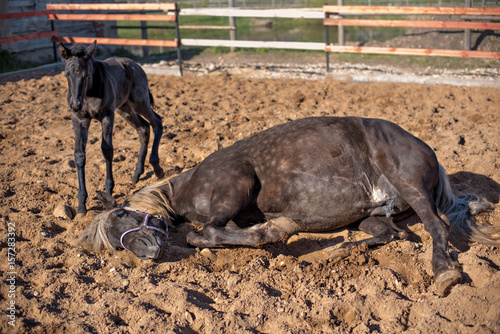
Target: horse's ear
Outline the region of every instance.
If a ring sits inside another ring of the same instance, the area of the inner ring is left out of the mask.
[[[117,203],[116,201],[112,196],[105,192],[97,191],[97,195],[98,199],[102,202],[105,208],[105,209],[109,210],[113,209],[117,207]]]
[[[68,48],[61,42],[58,47],[59,51],[60,54],[62,58],[66,60],[67,59],[71,56],[71,52],[69,48]]]
[[[90,46],[85,49],[85,56],[89,59],[93,58],[94,57],[97,50],[97,46],[96,39]]]

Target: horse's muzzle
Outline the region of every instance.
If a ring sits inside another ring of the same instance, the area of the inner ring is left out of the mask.
[[[83,104],[83,100],[79,99],[72,99],[69,103],[69,105],[70,109],[74,112],[78,112],[82,110]]]

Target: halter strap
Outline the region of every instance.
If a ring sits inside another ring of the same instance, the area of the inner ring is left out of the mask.
[[[124,245],[123,241],[125,236],[129,233],[142,230],[144,228],[157,231],[163,234],[168,238],[169,237],[168,232],[168,224],[165,219],[161,216],[152,215],[147,213],[146,213],[140,226],[130,229],[126,231],[121,235],[120,240],[121,245],[125,250],[130,251],[132,251]],[[151,216],[155,217],[159,219],[164,222],[165,226],[165,230],[163,230],[155,226],[149,225],[148,224]],[[135,212],[138,213],[144,213],[146,212],[136,210]]]

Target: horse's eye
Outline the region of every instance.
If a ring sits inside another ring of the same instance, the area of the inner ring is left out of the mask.
[[[119,213],[117,213],[117,215],[120,219],[121,218],[126,215],[128,215],[128,212],[124,210]]]

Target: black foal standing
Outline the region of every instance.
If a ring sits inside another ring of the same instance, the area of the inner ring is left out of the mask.
[[[153,111],[154,101],[149,89],[147,76],[140,66],[128,58],[115,57],[100,61],[94,58],[97,48],[96,41],[87,48],[78,44],[68,48],[60,42],[59,47],[60,56],[65,60],[65,73],[68,83],[68,89],[67,102],[72,112],[72,122],[75,134],[75,145],[74,154],[79,183],[77,217],[82,217],[87,213],[86,204],[87,194],[85,180],[85,168],[86,156],[85,151],[91,119],[95,119],[102,123],[102,140],[101,147],[106,163],[106,177],[105,188],[107,193],[111,194],[114,187],[112,168],[113,151],[112,136],[115,110],[130,124],[135,128],[139,135],[141,144],[136,169],[131,182],[135,184],[144,170],[151,125],[154,133],[154,139],[149,161],[153,166],[155,175],[159,178],[163,177],[164,173],[159,163],[158,149],[163,130],[161,117]]]

